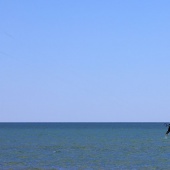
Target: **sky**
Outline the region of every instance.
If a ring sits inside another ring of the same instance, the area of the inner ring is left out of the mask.
[[[35,0],[24,1],[18,0],[0,0],[0,112],[0,122],[166,122],[170,121],[170,52],[169,48],[170,32],[170,1],[166,0],[162,1],[158,0],[144,0],[140,1],[132,0],[87,0],[83,1],[75,0]]]

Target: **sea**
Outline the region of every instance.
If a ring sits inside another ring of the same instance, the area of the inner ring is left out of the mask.
[[[76,170],[151,170],[170,169],[170,137],[166,137],[165,134],[168,128],[162,123],[0,123],[0,170]]]

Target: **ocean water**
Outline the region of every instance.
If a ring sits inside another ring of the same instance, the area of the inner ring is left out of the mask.
[[[17,170],[24,169],[40,169],[49,170],[53,169],[64,170],[96,170],[128,170],[149,169],[147,170],[164,169],[170,169],[170,137],[165,139],[165,133],[167,129],[162,123],[0,123],[0,170],[7,170],[11,169]]]

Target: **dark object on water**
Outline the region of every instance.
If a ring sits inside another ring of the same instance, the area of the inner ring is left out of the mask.
[[[166,124],[165,124],[167,128],[168,126],[168,129],[166,133],[167,136],[169,132],[170,134],[170,124]]]

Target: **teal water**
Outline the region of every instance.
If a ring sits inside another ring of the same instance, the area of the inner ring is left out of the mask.
[[[0,123],[0,169],[3,170],[14,169],[18,170],[23,169],[43,169],[74,170],[85,169],[89,170],[98,169],[108,170],[145,169],[170,169],[170,165],[169,161],[170,155],[170,137],[165,140],[165,133],[167,129],[162,123]]]

